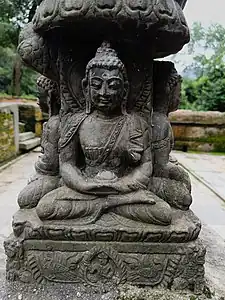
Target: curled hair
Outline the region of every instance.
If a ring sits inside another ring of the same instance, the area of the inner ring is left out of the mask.
[[[56,94],[58,94],[59,93],[58,88],[58,84],[50,79],[42,75],[37,78],[37,86],[47,92],[52,92]]]
[[[86,67],[86,76],[89,72],[89,70],[95,67],[101,67],[106,68],[109,70],[115,69],[115,68],[119,69],[122,73],[126,73],[124,64],[122,62],[118,57],[118,56],[115,50],[110,47],[110,43],[105,41],[104,41],[101,46],[97,49],[95,57],[89,61]]]
[[[50,79],[42,75],[37,79],[37,86],[39,89],[40,93],[45,95],[44,98],[45,98],[44,100],[42,96],[42,101],[39,101],[39,104],[42,110],[47,113],[48,111],[50,116],[53,115],[58,114],[60,109],[60,97],[58,84]],[[48,95],[49,97],[49,102],[48,104],[47,97]]]

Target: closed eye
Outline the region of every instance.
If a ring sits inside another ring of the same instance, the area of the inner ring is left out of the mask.
[[[93,79],[95,78],[91,79],[91,87],[95,88],[96,89],[100,89],[102,85],[102,80],[98,79]]]
[[[122,83],[118,78],[118,80],[113,79],[112,81],[111,79],[108,83],[109,88],[114,89],[119,89],[121,87]]]

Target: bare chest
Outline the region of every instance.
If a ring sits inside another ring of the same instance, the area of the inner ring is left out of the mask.
[[[95,118],[89,117],[83,122],[80,128],[79,134],[80,138],[80,141],[82,148],[92,147],[101,148],[105,146],[109,141],[111,137],[117,126],[117,120],[112,121],[108,120],[100,120]]]

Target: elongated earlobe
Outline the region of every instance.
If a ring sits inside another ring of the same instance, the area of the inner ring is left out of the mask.
[[[86,113],[89,114],[91,113],[91,101],[89,93],[88,85],[88,81],[85,77],[82,81],[82,87],[83,93],[85,97],[86,102],[85,100],[86,105],[85,110]]]
[[[90,114],[91,112],[91,101],[89,97],[86,99],[86,114]]]
[[[124,99],[121,104],[121,111],[123,115],[126,115],[127,113],[127,108],[126,107],[127,103],[126,99]]]

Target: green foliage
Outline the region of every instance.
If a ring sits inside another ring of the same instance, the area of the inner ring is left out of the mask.
[[[183,87],[182,100],[181,107],[183,108],[195,110],[207,110],[218,111],[225,112],[225,63],[221,60],[219,64],[214,61],[208,63],[207,68],[204,73],[206,74],[193,80],[189,79],[185,79],[183,83]]]
[[[15,57],[15,50],[14,52],[11,48],[5,47],[7,48],[1,47],[0,48],[0,92],[3,92],[10,93],[11,85],[12,73],[13,65],[13,61]]]
[[[28,68],[24,66],[22,69],[22,73],[21,88],[21,94],[37,96],[36,80],[37,80],[38,73],[35,72],[29,68]]]
[[[20,89],[20,93],[25,94],[36,94],[36,80],[37,74],[24,66],[20,67],[19,73],[22,73],[22,77],[17,78],[13,78],[13,69],[18,65],[18,61],[19,57],[16,55],[16,51],[18,40],[19,33],[24,24],[31,21],[37,6],[40,4],[41,0],[1,0],[0,21],[0,92],[5,93],[12,94],[15,88],[12,84],[15,84],[15,80],[19,80]]]
[[[216,110],[224,112],[225,110],[225,29],[222,25],[216,24],[212,25],[208,28],[203,28],[200,23],[195,23],[192,29],[192,38],[189,47],[189,51],[193,56],[193,64],[185,70],[191,71],[197,77],[194,79],[185,79],[183,83],[182,100],[181,107],[184,108],[196,110]],[[201,52],[196,55],[196,51]]]

